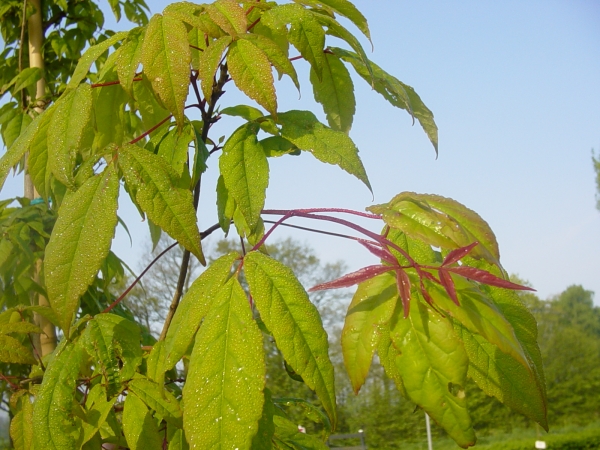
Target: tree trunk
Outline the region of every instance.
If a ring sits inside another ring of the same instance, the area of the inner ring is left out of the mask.
[[[42,48],[44,36],[41,11],[41,0],[28,0],[29,4],[34,7],[35,12],[28,20],[29,66],[44,69],[44,62],[42,52]],[[35,321],[43,332],[40,336],[38,342],[35,342],[37,348],[38,354],[42,357],[52,353],[56,346],[56,332],[53,324],[39,314],[35,314]],[[41,113],[44,108],[44,100],[46,85],[44,76],[38,81],[36,87],[36,93],[34,101],[36,113]],[[33,199],[39,196],[33,184],[26,167],[24,181],[24,194],[26,198]],[[49,306],[48,300],[37,293],[34,297],[34,303],[44,306]],[[41,271],[42,262],[40,259],[36,264],[34,280],[39,283]]]

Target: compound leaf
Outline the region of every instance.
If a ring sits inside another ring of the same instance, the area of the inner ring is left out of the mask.
[[[67,334],[77,308],[80,296],[83,295],[93,280],[109,252],[117,221],[117,199],[119,191],[119,181],[114,166],[110,165],[101,173],[90,178],[74,193],[66,197],[63,202],[49,242],[46,248],[46,257],[44,263],[47,291],[50,304],[60,317],[61,327]]]
[[[182,419],[182,413],[179,402],[171,392],[167,390],[161,385],[145,378],[135,378],[129,382],[128,386],[130,391],[137,395],[151,410],[156,411],[157,415],[165,419],[170,424],[178,428],[182,428],[183,424]]]
[[[306,292],[291,270],[281,263],[257,251],[247,253],[244,259],[244,268],[252,296],[266,326],[272,333],[277,345],[290,367],[301,376],[308,387],[316,392],[329,416],[334,428],[336,422],[335,395],[333,369],[328,353],[328,341],[318,311],[310,301]]]
[[[190,447],[206,449],[219,448],[249,448],[261,417],[264,398],[265,369],[262,334],[253,318],[247,297],[236,277],[231,279],[219,289],[211,309],[197,334],[192,354],[186,383],[183,389],[184,427]]]

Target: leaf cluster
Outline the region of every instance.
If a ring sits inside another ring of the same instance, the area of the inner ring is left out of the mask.
[[[439,196],[404,193],[363,213],[334,209],[310,210],[265,210],[271,158],[291,158],[308,152],[320,162],[338,166],[372,189],[357,148],[349,135],[355,110],[353,70],[387,100],[419,121],[437,152],[437,129],[431,113],[412,89],[370,61],[358,39],[336,19],[344,16],[369,39],[369,28],[363,15],[347,0],[301,0],[285,4],[257,1],[216,0],[213,4],[174,3],[152,17],[146,25],[99,39],[78,61],[59,98],[37,117],[22,114],[0,122],[11,146],[0,160],[0,183],[25,159],[42,206],[58,213],[43,254],[44,289],[63,339],[54,353],[31,369],[42,383],[13,384],[14,440],[39,448],[97,448],[104,444],[133,448],[198,447],[276,449],[325,448],[324,440],[337,424],[335,373],[329,354],[329,340],[318,311],[292,269],[269,255],[265,242],[274,230],[292,217],[333,222],[364,236],[349,236],[381,259],[381,263],[317,287],[322,289],[360,284],[348,311],[342,337],[345,363],[355,392],[364,384],[375,351],[402,394],[429,413],[463,448],[475,443],[464,387],[469,376],[485,391],[546,427],[546,399],[535,321],[511,290],[524,288],[509,281],[500,265],[498,247],[491,229],[478,215],[457,202]],[[164,231],[184,248],[178,282],[159,341],[147,340],[121,302],[133,285],[113,301],[110,284],[123,275],[121,263],[111,251],[121,196],[129,198],[149,225],[155,246]],[[310,111],[279,111],[274,72],[300,86],[293,61],[307,62],[315,100],[323,106],[327,126]],[[313,391],[319,406],[303,400],[274,398],[266,385],[265,335],[272,339],[284,359],[287,373]],[[251,248],[230,252],[211,263],[181,299],[191,254],[206,264],[201,240],[217,229],[229,234],[232,226]],[[211,158],[218,157],[216,224],[201,233],[197,219],[201,181]],[[322,425],[322,435],[300,433],[282,406],[292,403]],[[241,117],[245,122],[222,141],[209,138],[212,125],[226,116]],[[220,107],[226,84],[231,82],[255,104]],[[333,214],[346,213],[384,222],[384,230],[379,234]],[[343,41],[348,49],[327,46],[330,37]],[[281,216],[268,231],[263,216]],[[100,285],[104,300],[90,296]]]

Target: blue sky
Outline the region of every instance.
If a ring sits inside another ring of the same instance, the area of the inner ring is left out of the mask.
[[[590,149],[600,149],[600,2],[589,0],[502,1],[402,1],[362,0],[354,2],[368,19],[375,49],[370,58],[383,68],[414,88],[434,113],[439,130],[439,159],[418,124],[413,127],[409,115],[390,106],[361,79],[355,78],[357,110],[351,136],[358,146],[374,190],[374,196],[358,181],[334,166],[325,166],[308,155],[273,160],[267,200],[268,208],[341,207],[361,210],[374,203],[384,203],[401,191],[434,193],[456,199],[479,213],[493,227],[500,245],[502,263],[507,270],[529,280],[543,298],[559,293],[571,284],[580,284],[597,293],[595,302],[600,304],[600,212],[595,209],[595,188]],[[351,242],[302,233],[295,236],[313,245],[324,261],[344,260],[352,270],[375,261],[365,251]],[[114,250],[136,268],[147,230],[131,207],[122,199],[120,215],[127,221],[135,241],[131,249],[127,236],[119,230]],[[301,101],[291,82],[285,79],[277,85],[280,110],[305,109],[322,112],[313,101],[305,61],[295,61],[302,85]],[[199,220],[201,230],[215,223],[214,191],[217,163],[214,159],[204,180]],[[229,84],[222,106],[246,102]],[[149,1],[152,12],[159,12],[167,3]],[[215,135],[230,133],[231,127],[216,128]]]

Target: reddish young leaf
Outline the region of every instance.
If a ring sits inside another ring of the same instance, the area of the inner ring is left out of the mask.
[[[366,240],[360,239],[357,241],[361,244],[374,255],[382,260],[387,262],[393,265],[397,265],[398,261],[394,257],[387,249],[384,249],[373,243]]]
[[[480,243],[476,241],[471,244],[467,246],[456,249],[448,253],[442,264],[442,266],[450,265],[457,262],[471,252],[472,249]]]
[[[408,276],[405,271],[401,269],[396,269],[396,281],[398,290],[402,301],[404,313],[404,318],[408,318],[410,308],[411,286],[410,280]]]
[[[455,286],[450,274],[447,270],[441,269],[440,268],[439,273],[440,280],[442,285],[448,294],[448,295],[457,306],[460,306],[457,296]]]
[[[434,307],[433,300],[429,293],[427,291],[422,277],[420,277],[420,289],[423,296],[426,301],[430,306]],[[428,272],[418,271],[420,275]],[[435,280],[435,277],[434,279],[435,281],[439,283],[439,281]]]
[[[309,289],[310,292],[321,290],[343,288],[351,286],[363,282],[380,274],[394,269],[394,267],[379,265],[373,265],[371,266],[367,266],[356,271],[345,275],[337,279],[325,283],[319,284]]]
[[[492,286],[515,290],[526,290],[535,291],[535,289],[517,284],[500,278],[484,270],[478,269],[471,267],[462,266],[458,267],[447,268],[446,270],[478,282]]]

